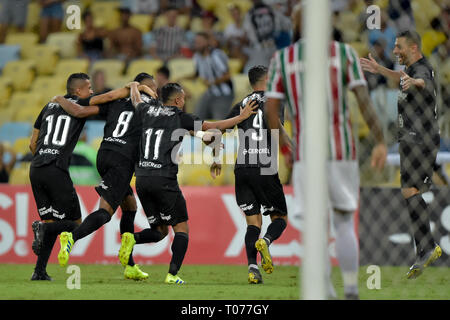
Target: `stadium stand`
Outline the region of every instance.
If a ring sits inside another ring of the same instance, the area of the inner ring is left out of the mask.
[[[11,145],[13,145],[15,141],[19,138],[30,137],[32,129],[32,126],[30,122],[8,122],[0,126],[0,141],[7,142]]]
[[[32,32],[26,32],[24,33],[8,33],[8,34],[5,41],[6,44],[11,44],[20,45],[21,49],[21,55],[22,59],[27,59],[31,53],[32,52],[32,48],[38,44],[38,42],[39,38],[37,34]]]
[[[36,73],[36,66],[34,60],[18,60],[16,61],[11,61],[7,63],[4,67],[2,72],[2,76],[5,76],[11,79],[14,90],[24,91],[29,89],[35,77]]]
[[[6,63],[20,59],[20,52],[21,48],[20,45],[0,45],[0,71],[6,64]]]
[[[78,32],[57,32],[49,35],[46,41],[46,44],[55,46],[55,47],[59,48],[60,57],[63,59],[67,59],[76,58],[77,54],[76,45],[78,37]]]
[[[36,45],[31,51],[29,55],[29,59],[33,61],[36,66],[36,70],[38,75],[48,75],[53,74],[55,67],[59,60],[59,48],[51,45],[41,44],[43,45]]]

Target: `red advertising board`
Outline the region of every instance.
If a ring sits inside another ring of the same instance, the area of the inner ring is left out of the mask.
[[[187,202],[189,217],[189,245],[184,264],[246,264],[244,241],[246,226],[245,217],[236,204],[233,187],[181,187]],[[0,263],[34,263],[36,258],[31,249],[33,234],[30,224],[39,218],[30,186],[18,186],[0,185]],[[119,210],[111,221],[94,233],[76,243],[71,253],[70,262],[77,263],[118,263],[117,255],[120,245],[119,223],[121,214]],[[297,264],[301,262],[302,250],[301,240],[302,220],[290,213],[288,226],[282,236],[271,245],[271,252],[275,264]],[[135,245],[134,260],[140,264],[151,264],[168,263],[171,256],[171,244],[174,232],[170,231],[169,235],[159,243]],[[98,208],[98,196],[93,187],[77,187],[83,219]],[[148,223],[139,201],[135,225],[135,231],[148,227]],[[292,187],[285,187],[288,210],[293,205]],[[261,235],[264,234],[270,221],[270,217],[264,217]],[[59,244],[57,242],[49,262],[55,263]],[[334,241],[330,240],[330,252],[334,257]],[[337,263],[333,257],[333,264]]]

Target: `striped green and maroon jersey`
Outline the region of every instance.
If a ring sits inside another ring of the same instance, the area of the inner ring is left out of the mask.
[[[356,147],[352,132],[352,127],[346,91],[360,85],[367,85],[366,81],[361,68],[358,55],[350,45],[332,40],[329,47],[329,81],[324,91],[328,96],[329,144],[329,160],[356,160]],[[294,121],[296,150],[295,160],[300,161],[303,157],[303,145],[304,137],[303,126],[304,116],[303,93],[305,87],[303,61],[304,44],[301,40],[289,46],[277,51],[272,58],[269,69],[269,80],[266,94],[267,98],[285,99]]]

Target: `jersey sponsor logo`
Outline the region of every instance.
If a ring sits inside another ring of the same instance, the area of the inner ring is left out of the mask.
[[[45,207],[41,208],[39,208],[38,211],[40,216],[42,216],[46,214],[51,213],[53,211],[52,207],[47,208]]]
[[[161,106],[150,106],[147,112],[148,115],[153,117],[164,116],[172,116],[176,113],[169,108]]]
[[[139,167],[148,168],[153,168],[158,169],[162,168],[162,164],[158,164],[151,161],[139,161]]]
[[[268,211],[270,212],[274,211],[274,207],[272,205],[270,208],[263,205],[261,207],[261,212],[264,213]]]
[[[54,149],[48,148],[46,149],[40,149],[39,151],[39,155],[46,154],[58,155],[60,153],[58,149]]]
[[[123,140],[118,138],[108,137],[104,139],[104,141],[109,142],[114,142],[112,143],[116,142],[122,144],[126,144],[127,142]]]
[[[59,211],[58,211],[54,209],[53,208],[53,212],[52,215],[57,218],[62,219],[64,219],[66,215],[64,214],[66,213],[60,214],[59,215]]]
[[[147,218],[149,224],[154,224],[157,220],[155,216],[151,216]]]
[[[259,148],[261,149],[255,148],[250,148],[248,149],[243,149],[242,152],[244,155],[249,154],[270,154],[270,152],[269,148]]]
[[[254,205],[253,204],[247,205],[248,204],[243,204],[239,206],[244,212],[253,209]]]

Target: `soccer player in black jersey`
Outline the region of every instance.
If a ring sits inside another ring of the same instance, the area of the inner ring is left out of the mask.
[[[421,37],[416,31],[404,31],[397,36],[393,52],[397,57],[400,64],[406,66],[405,71],[394,71],[381,66],[369,55],[369,59],[361,58],[361,65],[364,70],[386,76],[400,84],[400,90],[398,100],[398,133],[402,195],[405,199],[412,223],[412,230],[416,247],[416,260],[407,273],[407,279],[413,279],[419,276],[425,268],[441,256],[441,248],[435,243],[430,228],[428,207],[421,194],[429,190],[440,141],[440,135],[437,115],[436,86],[433,69],[421,52]]]
[[[135,109],[131,102],[130,98],[119,99],[107,104],[86,108],[82,107],[61,97],[56,97],[56,101],[71,114],[82,117],[98,114],[106,120],[104,131],[104,137],[97,155],[97,169],[102,178],[101,183],[95,188],[100,197],[99,209],[92,213],[75,229],[71,232],[63,232],[60,237],[61,246],[58,258],[61,265],[65,266],[69,258],[69,254],[75,242],[94,232],[109,221],[119,205],[122,210],[120,229],[121,234],[134,231],[134,220],[137,208],[136,201],[130,184],[134,171],[134,166],[137,159],[137,152],[140,136],[140,120],[135,114]],[[144,91],[142,99],[148,101],[156,97],[156,84],[152,76],[146,73],[142,73],[136,76],[135,81],[140,84],[139,90]],[[126,278],[137,280],[145,280],[149,275],[141,271],[130,256],[129,261],[125,268],[124,274]],[[85,109],[90,109],[84,112]]]
[[[183,112],[185,94],[181,86],[175,83],[169,83],[162,87],[160,91],[161,104],[157,101],[144,102],[138,93],[135,84],[131,89],[132,103],[136,106],[138,118],[142,120],[141,139],[139,150],[139,157],[136,167],[136,190],[151,227],[138,233],[123,233],[122,238],[122,243],[119,253],[119,258],[122,264],[125,265],[135,244],[157,242],[164,238],[167,234],[169,224],[175,233],[172,245],[172,257],[168,273],[164,282],[170,284],[181,284],[185,282],[177,275],[188,247],[188,217],[186,203],[177,181],[178,165],[176,161],[176,154],[186,133],[196,130],[195,135],[205,141],[210,141],[216,133],[197,131],[197,121],[201,130],[215,129],[222,130],[232,127],[250,116],[256,103],[249,102],[239,115],[231,119],[215,122],[203,122],[197,117],[191,114]]]
[[[264,92],[268,78],[266,66],[259,65],[251,68],[248,72],[248,79],[254,91],[232,108],[227,118],[236,116],[241,108],[249,101],[253,100],[258,103],[257,113],[237,125],[239,141],[239,147],[235,167],[235,194],[237,203],[246,216],[247,230],[245,237],[245,242],[248,264],[248,283],[257,284],[263,282],[257,263],[257,253],[260,252],[262,266],[266,273],[273,273],[273,267],[272,260],[268,248],[271,243],[280,237],[287,224],[287,209],[284,192],[277,171],[277,150],[272,150],[272,138],[264,114],[264,107],[266,99]],[[271,222],[264,237],[259,239],[262,223],[262,215],[270,215]],[[286,134],[283,130],[282,134]]]
[[[51,280],[46,271],[46,266],[57,235],[62,231],[74,229],[81,221],[81,215],[78,198],[68,171],[69,161],[86,119],[75,118],[70,115],[56,103],[50,102],[42,110],[35,122],[30,144],[30,149],[33,155],[30,170],[30,179],[33,193],[41,220],[33,222],[32,227],[35,238],[32,245],[33,250],[38,257],[32,280]],[[92,93],[89,76],[83,73],[71,74],[67,81],[67,93],[65,97],[82,105],[88,105],[91,101],[99,103],[106,102],[123,94],[124,90],[116,90],[108,94],[95,97],[91,97]]]

